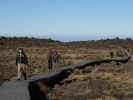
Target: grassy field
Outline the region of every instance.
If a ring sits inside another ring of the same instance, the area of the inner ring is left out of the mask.
[[[47,72],[47,65],[48,67],[47,60],[47,53],[48,55],[49,48],[53,48],[57,50],[60,55],[61,55],[63,60],[65,62],[59,65],[55,65],[54,68],[57,69],[57,68],[66,66],[72,64],[80,62],[82,60],[96,59],[100,59],[108,55],[109,50],[100,50],[84,48],[70,48],[64,47],[57,45],[59,46],[52,47],[54,46],[47,48],[49,47],[28,47],[24,48],[24,50],[26,53],[28,57],[29,62],[29,66],[28,68],[30,72],[30,74],[37,73],[43,73]],[[1,52],[0,55],[0,78],[3,79],[9,79],[16,76],[17,72],[17,67],[15,63],[17,49],[15,48],[2,48],[0,51]]]
[[[50,48],[51,48],[58,51],[57,52],[61,55],[63,63],[56,65],[53,66],[54,70],[56,70],[60,68],[61,67],[67,67],[68,65],[75,64],[83,60],[101,59],[106,58],[110,58],[111,56],[110,57],[111,52],[113,52],[113,56],[116,57],[121,54],[117,53],[121,51],[121,48],[129,46],[128,48],[132,49],[132,40],[129,44],[129,40],[127,41],[122,42],[122,40],[117,41],[115,40],[111,40],[91,42],[79,42],[62,43],[49,40],[50,42],[42,40],[35,40],[34,38],[34,41],[26,38],[22,39],[7,39],[3,38],[5,39],[0,39],[0,79],[3,80],[7,80],[14,79],[17,75],[17,67],[15,63],[16,59],[16,54],[18,46],[19,47],[23,47],[28,57],[29,64],[28,69],[28,75],[43,73],[48,73],[47,55]],[[99,65],[94,69],[89,69],[87,68],[83,70],[75,70],[73,74],[63,81],[62,80],[62,85],[57,85],[52,89],[50,90],[48,94],[49,100],[133,100],[133,60],[131,57],[131,59],[128,63],[124,64],[117,65],[116,63],[103,64]]]
[[[116,65],[115,63],[106,64],[102,64],[96,67],[95,69],[90,69],[92,70],[91,74],[88,70],[89,69],[79,70],[75,70],[75,72],[70,76],[62,82],[62,85],[56,85],[49,94],[49,99],[52,100],[132,100],[133,98],[133,66],[132,68],[133,63],[132,58],[128,63],[120,65]]]

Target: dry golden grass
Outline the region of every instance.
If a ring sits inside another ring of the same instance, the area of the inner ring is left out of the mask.
[[[95,71],[93,71],[90,73],[84,73],[84,71],[79,70],[75,70],[73,74],[71,74],[68,78],[63,81],[64,84],[61,86],[57,86],[53,89],[54,91],[54,93],[52,93],[53,97],[54,97],[58,100],[68,100],[68,99],[64,97],[70,97],[69,100],[108,100],[132,100],[133,98],[133,69],[132,65],[133,63],[132,58],[127,64],[117,65],[114,63],[106,64],[102,64],[96,67]],[[55,100],[50,97],[49,96],[50,100]],[[62,93],[62,95],[58,95],[61,93]]]
[[[105,53],[108,54],[108,50],[100,50],[84,48],[72,48],[74,47],[69,48],[64,46],[58,45],[55,46],[41,47],[34,46],[30,47],[24,47],[24,51],[25,51],[28,57],[29,61],[29,65],[28,69],[30,70],[29,73],[29,74],[38,73],[46,73],[48,68],[47,67],[47,56],[49,48],[52,48],[57,50],[60,55],[61,55],[64,60],[64,67],[65,66],[78,63],[82,60],[97,59],[103,58],[103,56],[106,56]],[[5,48],[7,47],[0,49],[0,78],[3,79],[9,79],[16,76],[17,72],[17,66],[15,64],[15,60],[17,49],[15,48]],[[56,69],[63,66],[63,65],[58,65],[60,66],[55,66],[56,68],[54,69]]]

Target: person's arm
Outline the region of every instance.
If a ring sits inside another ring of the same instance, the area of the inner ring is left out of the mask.
[[[25,62],[28,66],[28,58],[26,54],[25,57]]]
[[[18,62],[18,56],[16,56],[16,66]]]

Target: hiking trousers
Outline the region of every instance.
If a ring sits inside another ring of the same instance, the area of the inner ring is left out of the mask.
[[[27,66],[28,65],[24,64],[19,63],[18,65],[17,63],[18,69],[18,79],[23,79],[23,77],[26,81],[27,77],[27,74],[26,76],[27,72]]]

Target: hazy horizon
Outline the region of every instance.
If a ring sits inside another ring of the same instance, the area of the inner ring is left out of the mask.
[[[94,34],[80,35],[76,35],[74,40],[73,38],[74,36],[74,34],[72,35],[64,35],[60,36],[56,35],[56,36],[53,35],[49,36],[51,35],[46,36],[45,34],[45,36],[40,34],[41,35],[37,34],[39,35],[35,34],[31,34],[33,35],[29,34],[25,35],[26,34],[21,35],[23,34],[19,35],[21,34],[8,34],[2,33],[4,34],[0,34],[0,36],[11,37],[26,37],[33,38],[31,37],[36,38],[46,39],[50,38],[56,40],[63,41],[64,42],[75,41],[79,41],[94,40],[109,39],[113,39],[117,37],[120,38],[124,39],[129,38],[133,39],[133,35],[131,34],[120,34],[122,33],[114,34],[116,33],[112,34],[106,33],[107,34],[101,33],[94,33],[96,34],[92,33]]]

